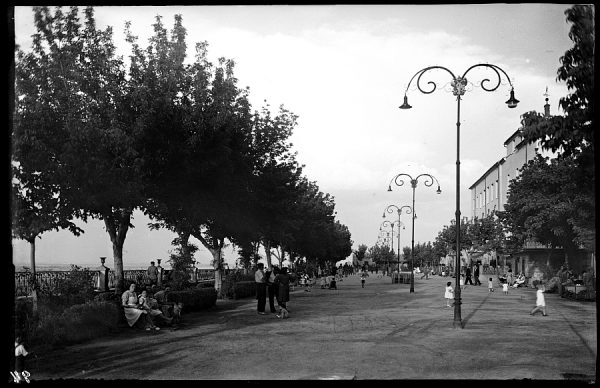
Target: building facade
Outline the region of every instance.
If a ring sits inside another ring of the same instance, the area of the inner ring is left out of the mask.
[[[469,187],[471,198],[471,221],[475,218],[483,218],[491,214],[495,211],[503,211],[508,198],[509,186],[512,179],[519,176],[520,169],[539,154],[546,156],[552,156],[542,152],[538,142],[529,143],[523,139],[522,130],[518,129],[508,137],[504,144],[506,155],[496,162],[478,179]],[[519,252],[509,255],[496,252],[481,252],[477,255],[484,265],[495,264],[501,266],[503,270],[511,270],[516,273],[523,273],[527,276],[532,276],[535,264],[552,265],[555,269],[564,262],[565,258],[562,248],[551,249],[534,241],[528,241]],[[572,268],[578,271],[591,267],[595,275],[595,263],[592,255],[582,250],[578,256],[570,264]],[[550,115],[547,94],[544,109],[545,116]]]

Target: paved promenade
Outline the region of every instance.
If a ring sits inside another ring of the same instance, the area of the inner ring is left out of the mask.
[[[156,333],[124,329],[111,337],[73,346],[40,356],[31,372],[31,379],[137,379],[150,380],[243,379],[522,379],[549,380],[580,379],[595,381],[597,353],[597,327],[596,304],[562,299],[554,294],[546,294],[548,317],[528,315],[535,304],[535,290],[528,288],[511,290],[505,296],[498,287],[494,293],[488,293],[485,275],[481,276],[482,286],[467,286],[463,293],[462,316],[464,329],[453,329],[453,309],[446,307],[443,296],[446,282],[453,279],[434,276],[427,280],[415,277],[415,293],[410,293],[407,284],[391,284],[390,278],[370,275],[363,290],[356,275],[338,282],[338,290],[323,290],[318,287],[309,292],[297,289],[291,294],[290,319],[280,321],[274,314],[264,316],[256,314],[256,302],[252,299],[219,301],[213,310],[184,315],[185,325],[177,330],[164,329]]]

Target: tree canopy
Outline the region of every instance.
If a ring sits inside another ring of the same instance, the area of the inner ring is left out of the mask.
[[[572,24],[569,35],[574,44],[560,59],[561,64],[557,72],[557,81],[565,81],[570,93],[560,99],[560,106],[564,114],[547,117],[536,112],[527,112],[522,117],[522,129],[526,142],[539,141],[542,148],[556,153],[556,158],[551,160],[539,157],[524,166],[522,174],[511,182],[507,205],[502,218],[507,229],[514,231],[512,238],[517,240],[532,239],[548,244],[562,246],[568,253],[582,245],[591,250],[595,250],[595,185],[594,142],[594,62],[595,32],[594,9],[593,5],[575,5],[565,12],[567,22]]]
[[[249,88],[240,88],[234,73],[235,61],[220,57],[216,65],[208,60],[208,42],[196,42],[194,60],[189,64],[185,61],[188,45],[181,15],[175,15],[172,29],[168,32],[160,16],[156,17],[151,38],[144,49],[127,23],[125,27],[126,40],[131,48],[128,63],[116,55],[110,26],[103,31],[96,27],[93,7],[85,7],[83,24],[79,19],[79,8],[74,6],[65,13],[63,8],[34,7],[36,33],[30,53],[17,49],[16,64],[15,114],[12,158],[15,183],[13,207],[13,233],[18,237],[55,228],[68,228],[78,233],[72,222],[73,217],[103,219],[113,246],[118,293],[123,289],[123,247],[134,209],[140,209],[152,219],[151,228],[167,228],[178,235],[172,242],[180,248],[171,258],[178,269],[190,265],[195,247],[188,242],[194,236],[213,254],[215,269],[221,270],[221,251],[228,241],[247,251],[257,252],[258,244],[264,244],[269,256],[273,246],[287,251],[291,259],[298,257],[322,261],[337,261],[351,253],[350,231],[336,220],[334,196],[321,192],[317,184],[304,177],[290,141],[297,117],[282,106],[275,115],[267,105],[254,112],[248,100]],[[31,222],[33,207],[44,224]]]

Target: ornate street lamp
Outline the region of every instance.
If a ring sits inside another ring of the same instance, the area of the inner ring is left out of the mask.
[[[388,191],[392,191],[391,184],[394,183],[398,186],[404,185],[404,180],[400,179],[398,182],[398,178],[403,177],[409,177],[413,193],[412,200],[412,229],[411,252],[411,281],[410,292],[413,293],[414,291],[414,221],[416,217],[415,210],[415,189],[417,185],[419,177],[426,177],[424,183],[427,186],[432,186],[434,181],[439,185],[436,191],[437,195],[441,193],[440,185],[436,178],[429,174],[420,174],[414,179],[409,174],[402,173],[395,176],[390,182],[388,189]]]
[[[385,213],[387,212],[391,214],[393,212],[393,208],[397,208],[398,218],[398,222],[399,226],[398,231],[398,275],[400,272],[400,249],[401,251],[400,244],[400,225],[402,225],[400,218],[401,218],[402,211],[405,207],[407,215],[412,213],[411,207],[407,205],[400,207],[392,204],[387,206],[383,213],[382,217],[385,218],[386,214]]]
[[[393,255],[394,253],[393,243],[394,233],[394,229],[395,223],[398,221],[393,221],[391,222],[386,220],[382,222],[382,223],[380,226],[380,232],[382,229],[382,227],[390,226],[392,230],[390,239],[391,243],[391,251]],[[398,229],[400,229],[400,224],[398,224]]]
[[[421,77],[430,70],[439,69],[443,70],[450,74],[453,94],[456,98],[457,102],[457,120],[456,124],[457,132],[456,184],[456,212],[455,214],[457,227],[456,230],[456,267],[460,269],[460,162],[460,108],[461,96],[465,94],[467,83],[466,74],[472,69],[479,67],[490,69],[495,73],[497,82],[488,88],[486,85],[491,80],[487,78],[481,79],[480,85],[483,90],[490,92],[497,90],[501,83],[502,78],[501,73],[505,76],[510,86],[510,98],[505,102],[509,108],[515,108],[519,101],[514,98],[514,88],[506,72],[496,65],[490,64],[477,64],[470,67],[464,72],[462,76],[457,77],[447,68],[440,66],[431,66],[420,70],[413,76],[409,82],[405,92],[403,104],[398,108],[403,109],[409,109],[413,107],[408,103],[406,94],[414,78],[418,77],[416,82],[418,90],[425,94],[430,94],[434,92],[437,86],[435,82],[431,81],[426,83],[431,86],[431,90],[423,90],[420,85]],[[461,311],[461,293],[459,285],[460,270],[456,270],[454,322],[454,328],[462,328]]]

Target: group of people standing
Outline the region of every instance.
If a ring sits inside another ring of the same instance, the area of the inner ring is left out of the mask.
[[[287,302],[289,302],[290,286],[290,278],[286,266],[280,269],[276,266],[265,272],[263,263],[258,263],[255,277],[257,300],[257,311],[259,315],[266,315],[265,309],[268,295],[270,312],[275,314],[279,318],[289,318],[289,311],[287,307]],[[280,311],[276,311],[275,301],[276,301]]]

